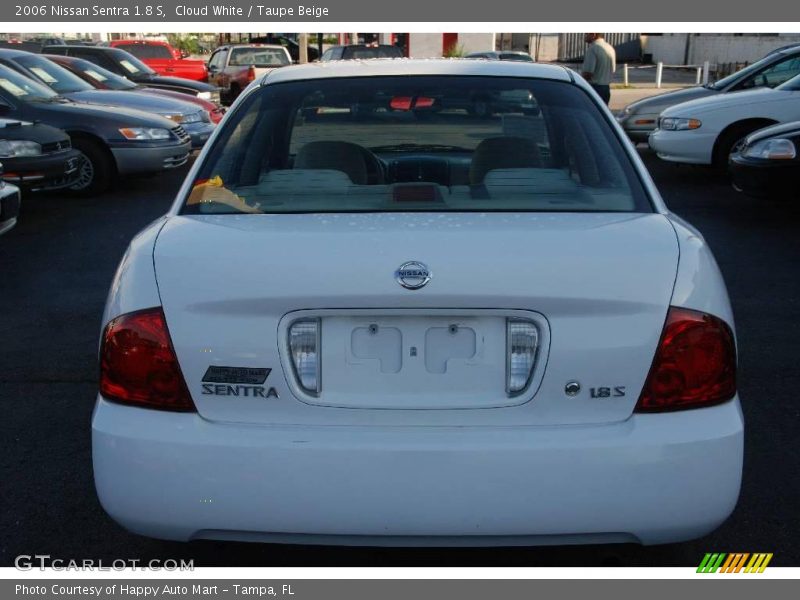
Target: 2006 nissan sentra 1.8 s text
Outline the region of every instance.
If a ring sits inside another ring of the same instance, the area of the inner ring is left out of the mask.
[[[244,91],[193,167],[170,213],[134,238],[112,285],[102,332],[100,392],[93,418],[94,473],[100,501],[111,516],[134,533],[179,540],[205,538],[309,543],[483,545],[619,542],[664,543],[702,536],[720,525],[734,509],[742,479],[743,421],[736,389],[736,352],[731,309],[719,270],[700,233],[668,211],[638,157],[611,115],[584,81],[561,67],[508,62],[375,60],[326,63],[278,69]],[[486,95],[530,98],[527,110],[477,117],[466,113],[472,97]]]

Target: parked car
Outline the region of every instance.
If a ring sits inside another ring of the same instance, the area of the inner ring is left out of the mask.
[[[42,83],[63,97],[76,101],[135,109],[162,116],[182,125],[191,138],[193,148],[200,148],[207,141],[215,126],[207,112],[191,103],[139,92],[135,90],[125,91],[99,90],[71,72],[41,55],[11,50],[0,50],[0,63]]]
[[[94,194],[108,189],[118,176],[142,173],[154,173],[178,167],[187,163],[192,141],[182,126],[162,117],[131,109],[74,102],[55,93],[52,89],[5,66],[0,65],[0,116],[11,119],[45,123],[63,130],[70,136],[73,147],[79,151],[84,159],[81,163],[77,180],[69,189],[84,194]]]
[[[771,126],[757,131],[748,136],[730,157],[730,169],[732,176],[733,186],[738,190],[754,196],[764,196],[779,199],[800,199],[800,121]]]
[[[754,131],[776,123],[800,120],[800,75],[775,89],[763,88],[731,94],[713,96],[683,103],[666,109],[660,116],[658,128],[649,136],[649,144],[661,159],[674,162],[715,166],[721,169],[727,167],[729,155],[737,143]]]
[[[0,162],[0,235],[6,233],[16,225],[19,213],[21,198],[20,191],[16,186],[6,183],[2,178],[3,166]]]
[[[171,76],[204,82],[208,80],[208,71],[204,60],[183,58],[179,52],[166,42],[153,40],[114,40],[107,42],[108,46],[126,51],[138,58],[160,75]]]
[[[625,131],[634,142],[647,142],[649,134],[656,128],[658,115],[668,108],[681,103],[696,99],[764,87],[776,87],[800,73],[800,45],[792,45],[773,51],[762,59],[716,82],[701,86],[695,86],[671,91],[634,102],[625,107],[618,115],[618,121]]]
[[[403,52],[401,48],[390,45],[343,45],[333,46],[324,51],[320,59],[321,61],[344,60],[362,59],[383,58],[403,58]]]
[[[0,161],[4,166],[3,180],[14,184],[23,189],[32,191],[60,189],[74,184],[77,180],[82,159],[80,152],[72,148],[69,136],[62,130],[43,124],[0,118]]]
[[[296,40],[286,36],[277,34],[267,34],[269,35],[257,37],[250,37],[250,43],[255,43],[275,45],[280,45],[286,48],[290,55],[293,62],[299,62],[300,46]],[[311,44],[307,44],[307,61],[312,62],[318,60],[320,55],[319,49],[315,46]]]
[[[539,108],[533,95],[529,90],[521,89],[512,90],[486,91],[476,89],[473,95],[467,97],[462,95],[452,96],[445,96],[438,99],[435,108],[448,109],[464,109],[472,116],[480,118],[489,118],[496,114],[521,113],[531,116],[539,115]]]
[[[558,66],[516,62],[426,60],[422,61],[352,61],[278,69],[244,91],[192,168],[169,213],[134,238],[110,288],[101,340],[99,393],[92,420],[94,477],[101,504],[113,519],[137,534],[179,540],[213,538],[258,541],[393,544],[667,543],[705,535],[723,522],[735,507],[742,475],[743,421],[736,389],[736,353],[732,313],[720,272],[700,233],[668,211],[640,158],[588,84]],[[414,105],[436,96],[470,96],[476,91],[532,90],[546,127],[526,129],[505,122],[468,119],[463,111],[439,111],[423,122],[413,116]],[[389,93],[395,106],[352,128],[347,111],[354,102]],[[298,117],[308,105],[319,108],[312,124]]]
[[[224,115],[225,110],[222,106],[196,96],[160,88],[153,88],[137,84],[124,77],[111,72],[91,62],[81,59],[67,56],[51,55],[42,55],[45,57],[68,70],[97,89],[104,90],[129,91],[135,91],[191,103],[208,113],[212,122],[218,124]]]
[[[505,60],[527,62],[534,62],[534,60],[529,53],[518,51],[487,51],[483,52],[476,52],[465,55],[465,58],[473,59],[484,58],[482,59],[501,60]]]
[[[162,76],[134,56],[122,49],[106,47],[64,46],[47,46],[41,52],[45,54],[60,55],[81,58],[94,63],[114,73],[144,86],[175,91],[199,97],[219,105],[220,101],[219,89],[207,83],[176,77]]]
[[[209,77],[210,82],[220,88],[222,101],[226,104],[231,104],[248,85],[257,78],[277,68],[292,65],[292,59],[285,47],[278,45],[248,44],[246,45],[224,46],[217,48],[211,56],[208,63]]]

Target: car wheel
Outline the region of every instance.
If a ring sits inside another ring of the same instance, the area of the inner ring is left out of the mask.
[[[115,172],[115,166],[113,160],[106,149],[99,143],[92,140],[77,138],[73,138],[72,146],[80,152],[83,159],[76,182],[68,189],[76,195],[88,196],[95,195],[107,190],[111,185]]]
[[[240,86],[234,83],[230,85],[229,100],[229,104],[232,104],[240,94],[241,92]]]
[[[744,123],[730,128],[721,134],[715,145],[712,161],[713,166],[719,170],[726,170],[728,165],[728,160],[729,156],[736,148],[740,146],[745,137],[757,130],[767,126],[772,123],[757,123]]]

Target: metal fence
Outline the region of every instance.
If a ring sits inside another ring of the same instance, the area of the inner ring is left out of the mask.
[[[615,48],[618,62],[639,60],[641,56],[641,38],[639,33],[604,33],[605,40]],[[558,61],[582,61],[586,47],[583,33],[563,33],[559,34]]]

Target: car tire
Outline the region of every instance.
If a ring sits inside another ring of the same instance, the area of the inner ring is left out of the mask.
[[[772,123],[754,122],[743,123],[733,126],[726,130],[720,135],[715,144],[712,160],[713,167],[720,171],[726,171],[728,166],[728,160],[729,156],[735,147],[748,135],[758,130],[771,124]]]
[[[228,97],[228,102],[230,106],[236,99],[237,99],[241,92],[241,89],[239,85],[235,83],[231,83],[230,89]]]
[[[79,170],[78,182],[69,188],[71,193],[81,196],[90,196],[99,194],[110,188],[116,174],[116,168],[112,157],[106,147],[94,140],[78,137],[73,137],[72,146],[81,153],[84,161]]]

